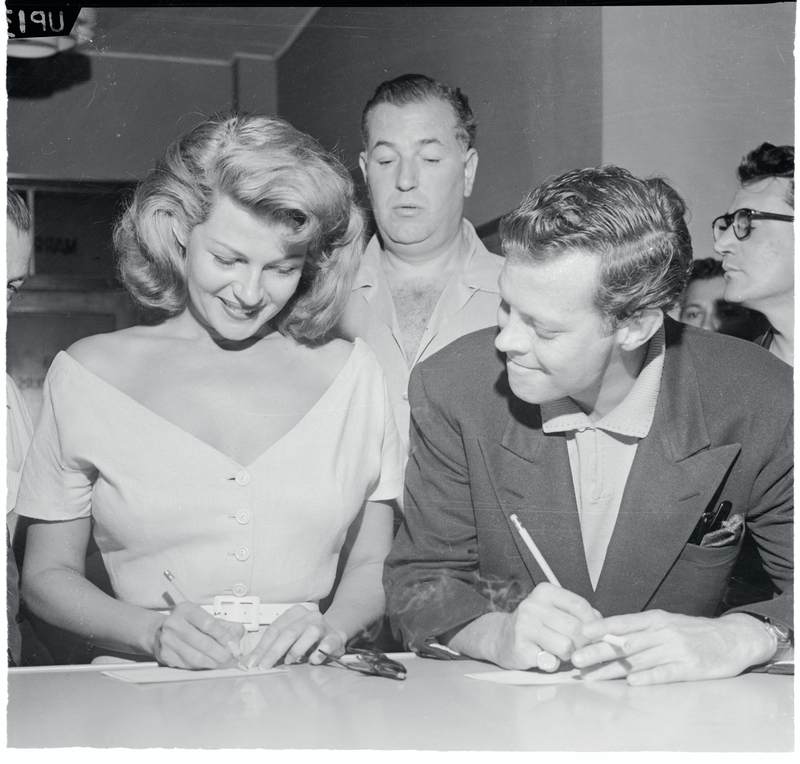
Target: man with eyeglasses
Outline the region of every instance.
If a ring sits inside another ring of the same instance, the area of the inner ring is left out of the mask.
[[[793,365],[794,317],[794,238],[793,234],[794,208],[794,147],[764,143],[745,157],[737,172],[741,186],[736,193],[728,213],[713,220],[714,250],[722,256],[726,282],[725,300],[762,312],[770,322],[771,329],[757,341],[786,363]]]

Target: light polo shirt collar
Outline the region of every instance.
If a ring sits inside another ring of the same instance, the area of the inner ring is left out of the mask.
[[[592,427],[622,435],[639,438],[646,438],[652,424],[659,392],[665,354],[665,332],[663,324],[650,340],[643,368],[625,399],[602,419],[592,425],[588,417],[571,398],[565,397],[555,401],[541,404],[544,433],[551,433],[585,429]]]
[[[459,281],[470,289],[475,289],[499,294],[498,276],[496,267],[491,256],[487,251],[486,257],[476,257],[480,241],[473,225],[467,219],[462,219],[462,230],[467,252],[463,270],[459,277]],[[361,288],[377,286],[382,277],[380,261],[381,250],[379,237],[376,232],[369,241],[362,257],[362,261],[352,289],[356,290]]]

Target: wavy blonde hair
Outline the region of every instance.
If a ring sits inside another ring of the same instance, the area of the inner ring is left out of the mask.
[[[364,216],[355,202],[352,178],[338,159],[322,148],[318,142],[281,119],[244,113],[225,113],[212,116],[169,147],[163,160],[158,162],[137,187],[114,232],[120,277],[134,299],[144,308],[166,317],[182,313],[188,302],[184,247],[193,228],[207,220],[216,197],[226,196],[244,208],[290,230],[290,241],[308,245],[308,252],[298,288],[285,307],[269,322],[280,332],[301,342],[317,344],[331,337],[347,301],[363,252]]]

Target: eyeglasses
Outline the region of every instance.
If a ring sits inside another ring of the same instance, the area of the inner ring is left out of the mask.
[[[723,232],[733,224],[733,232],[737,239],[742,240],[746,239],[751,233],[752,221],[766,219],[793,222],[794,216],[755,211],[744,207],[732,213],[719,216],[713,221],[712,226],[715,242],[719,239]]]
[[[344,667],[364,674],[402,680],[406,679],[406,670],[404,665],[390,658],[377,650],[364,649],[349,647],[343,660],[321,650],[322,655]]]

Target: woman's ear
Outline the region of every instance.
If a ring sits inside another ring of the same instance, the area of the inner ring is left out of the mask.
[[[186,248],[186,238],[183,231],[179,230],[178,226],[173,223],[173,235],[179,246],[181,250],[183,256],[185,256]]]
[[[643,345],[650,340],[663,323],[664,315],[660,309],[646,309],[625,320],[616,330],[618,344],[622,350],[631,351]]]

